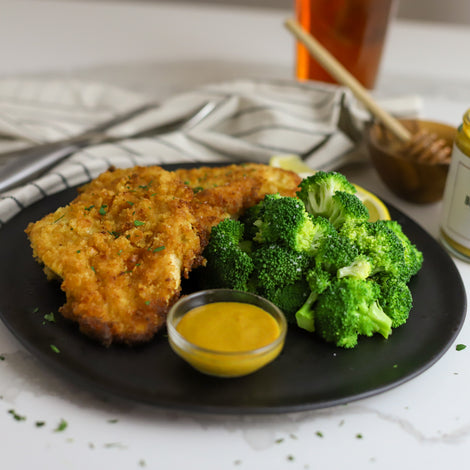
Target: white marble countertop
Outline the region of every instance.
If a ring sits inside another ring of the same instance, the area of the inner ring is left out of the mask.
[[[18,343],[11,333],[0,323],[0,466],[6,470],[26,469],[49,470],[82,469],[239,469],[395,468],[455,468],[466,464],[470,439],[470,395],[469,348],[457,352],[454,344],[435,365],[414,379],[384,393],[346,405],[309,412],[261,416],[214,416],[164,410],[111,398],[103,400],[48,371]],[[30,74],[50,77],[67,75],[115,84],[162,98],[200,84],[236,78],[292,78],[293,42],[281,26],[290,11],[200,6],[165,3],[151,3],[0,0],[0,41],[3,45],[0,77]],[[410,22],[393,23],[376,92],[380,96],[416,94],[423,98],[423,116],[457,124],[470,104],[470,61],[462,61],[462,46],[470,40],[469,28]],[[389,192],[368,164],[345,169],[349,178],[389,201],[424,227],[432,236],[437,237],[440,203],[422,206],[402,202]],[[470,290],[470,264],[455,260],[469,294]],[[455,343],[470,344],[470,330],[466,322]],[[54,431],[63,419],[68,425],[62,432]],[[11,410],[27,419],[19,421]]]

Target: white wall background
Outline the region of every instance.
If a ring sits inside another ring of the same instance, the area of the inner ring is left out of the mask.
[[[400,0],[398,11],[398,16],[404,18],[416,20],[438,21],[461,24],[466,24],[470,25],[470,0]]]
[[[406,19],[430,21],[436,21],[470,25],[470,0],[396,0],[399,2],[398,9],[398,16]],[[250,6],[261,8],[274,8],[291,9],[295,3],[295,0],[171,0],[175,3],[210,4]],[[123,3],[156,3],[169,0],[117,0]],[[84,1],[98,1],[96,0],[81,0]],[[108,0],[98,0],[103,2]]]

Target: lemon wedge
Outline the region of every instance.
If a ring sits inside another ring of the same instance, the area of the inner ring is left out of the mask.
[[[372,193],[359,186],[354,184],[357,190],[357,195],[367,207],[369,211],[369,219],[372,223],[377,220],[390,220],[390,214],[384,203],[376,196]],[[275,155],[271,157],[270,162],[271,166],[293,171],[304,177],[305,177],[316,172],[305,164],[298,155],[292,154],[283,154],[281,155]]]
[[[313,174],[314,170],[304,163],[302,159],[298,155],[294,154],[282,154],[278,155],[275,155],[271,157],[269,164],[274,167],[281,168],[287,170],[293,171],[301,175],[304,174]]]
[[[357,190],[356,194],[362,201],[369,211],[369,221],[373,222],[379,220],[391,220],[390,214],[387,208],[383,202],[376,196],[358,185],[354,184]]]

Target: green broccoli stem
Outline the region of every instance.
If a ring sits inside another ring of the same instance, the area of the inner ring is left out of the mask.
[[[297,325],[301,328],[307,331],[312,332],[314,331],[314,316],[313,305],[318,297],[318,293],[312,291],[309,296],[305,302],[300,309],[296,312],[295,316]]]
[[[392,320],[385,313],[376,301],[371,306],[369,310],[369,316],[373,321],[376,327],[376,331],[381,334],[384,338],[388,338],[392,331]]]

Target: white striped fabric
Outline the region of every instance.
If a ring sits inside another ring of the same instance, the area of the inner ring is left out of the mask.
[[[343,117],[357,107],[345,88],[329,85],[283,81],[240,81],[210,85],[170,98],[159,106],[112,129],[107,133],[120,139],[116,142],[92,146],[76,153],[34,181],[0,195],[0,227],[26,206],[66,188],[87,182],[111,166],[120,167],[188,162],[198,163],[255,161],[267,163],[273,154],[299,154],[311,168],[330,170],[346,162],[355,144],[342,127]],[[148,101],[148,97],[106,85],[69,80],[47,80],[9,79],[0,81],[0,152],[37,142],[47,142],[77,134],[98,123]],[[136,132],[184,115],[208,102],[215,103],[215,108],[192,128],[144,138],[130,138]]]

